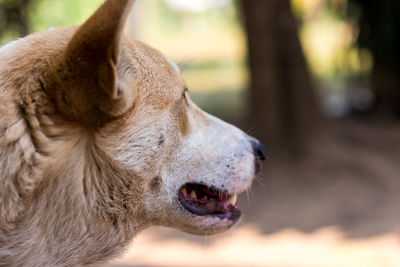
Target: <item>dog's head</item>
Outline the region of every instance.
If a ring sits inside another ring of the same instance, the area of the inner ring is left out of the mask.
[[[265,150],[259,142],[236,128],[202,111],[191,101],[179,68],[159,52],[137,41],[130,41],[122,36],[122,29],[133,0],[108,0],[89,20],[75,31],[62,53],[56,56],[47,75],[43,80],[45,90],[55,104],[57,110],[65,120],[70,121],[91,133],[91,153],[95,153],[95,171],[100,174],[91,178],[103,180],[90,183],[96,185],[106,183],[110,190],[99,190],[104,194],[115,194],[111,196],[94,196],[90,198],[105,198],[118,210],[126,209],[128,214],[131,206],[135,209],[140,206],[141,218],[148,223],[175,227],[191,233],[210,234],[221,232],[232,226],[240,216],[236,200],[237,195],[247,189],[265,156]],[[131,194],[125,192],[133,184],[136,192]],[[89,193],[99,191],[87,189]],[[100,201],[93,201],[94,206]],[[114,192],[124,192],[119,195]]]

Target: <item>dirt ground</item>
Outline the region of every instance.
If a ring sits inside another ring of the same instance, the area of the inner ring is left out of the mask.
[[[133,243],[130,250],[121,258],[113,262],[108,266],[269,266],[274,267],[321,266],[386,266],[390,267],[400,266],[400,124],[389,123],[341,121],[329,126],[324,134],[314,140],[309,152],[299,158],[291,159],[280,156],[278,151],[270,151],[270,156],[257,180],[248,194],[243,194],[239,199],[239,205],[245,216],[239,226],[225,234],[215,237],[194,237],[174,230],[162,228],[151,228],[143,232]]]

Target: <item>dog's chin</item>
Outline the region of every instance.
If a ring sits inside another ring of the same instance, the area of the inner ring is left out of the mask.
[[[236,224],[240,220],[241,216],[239,216],[234,220],[230,220],[226,218],[222,219],[218,217],[210,215],[202,216],[195,216],[188,215],[191,216],[185,219],[183,224],[173,225],[182,231],[192,234],[197,235],[213,235],[222,233],[226,231]]]

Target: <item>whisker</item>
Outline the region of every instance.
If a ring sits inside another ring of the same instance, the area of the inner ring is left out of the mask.
[[[255,179],[255,181],[259,183],[263,188],[267,188],[267,186],[264,182],[262,178],[258,176],[256,176]]]
[[[249,128],[246,132],[248,135],[253,135],[255,133],[256,127],[255,125],[250,127]]]
[[[250,208],[252,206],[252,202],[250,196],[250,191],[249,193],[250,189],[250,186],[247,190],[246,188],[246,192],[247,200],[248,201]]]
[[[190,61],[191,62],[195,61],[196,57],[197,59],[198,57],[199,56],[194,54],[190,56],[187,56],[178,60],[177,63],[178,68],[183,72],[185,71],[186,65],[190,65]]]
[[[206,232],[204,235],[204,241],[203,245],[206,247],[208,244],[208,236]]]

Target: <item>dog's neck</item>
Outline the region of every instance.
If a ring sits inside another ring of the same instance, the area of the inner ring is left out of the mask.
[[[49,105],[42,105],[35,100],[35,95],[42,93],[38,91],[25,94],[28,98],[24,100],[20,107],[24,116],[22,139],[16,142],[29,142],[32,150],[28,161],[37,161],[33,164],[26,161],[26,166],[41,166],[42,173],[36,173],[34,169],[28,169],[36,189],[31,192],[28,185],[22,200],[19,212],[13,219],[12,228],[0,234],[1,247],[7,247],[7,251],[0,251],[0,261],[12,265],[23,265],[42,266],[46,265],[71,266],[89,265],[107,260],[120,253],[137,232],[147,226],[147,220],[139,202],[128,201],[134,199],[141,199],[141,188],[133,182],[141,180],[132,173],[125,172],[105,154],[94,136],[83,128],[78,130],[64,123],[58,124],[60,118],[49,115],[54,113],[50,110],[44,110],[43,106],[48,109]],[[29,202],[31,206],[24,206],[23,202]],[[55,218],[61,214],[62,218]],[[48,262],[39,262],[44,259]]]
[[[92,162],[81,161],[79,153],[89,153],[76,147],[68,153],[64,154],[65,160],[58,169],[48,170],[44,175],[42,183],[34,193],[32,203],[21,218],[15,223],[14,227],[1,242],[5,242],[13,258],[9,258],[0,256],[1,262],[8,262],[12,265],[23,265],[42,266],[46,265],[67,266],[73,266],[88,265],[108,260],[123,250],[138,231],[147,226],[145,216],[138,203],[125,203],[126,199],[131,198],[125,194],[140,194],[139,190],[134,189],[135,185],[129,182],[127,176],[125,181],[120,180],[119,172],[111,173],[104,172],[104,167],[115,170],[115,166],[109,166],[110,162],[104,158],[98,159],[103,154],[93,154]],[[114,185],[110,188],[109,183],[108,179],[115,179]],[[48,262],[40,262],[43,258]],[[55,218],[61,214],[61,218]],[[78,143],[77,146],[84,145]],[[15,251],[16,247],[20,251]]]

